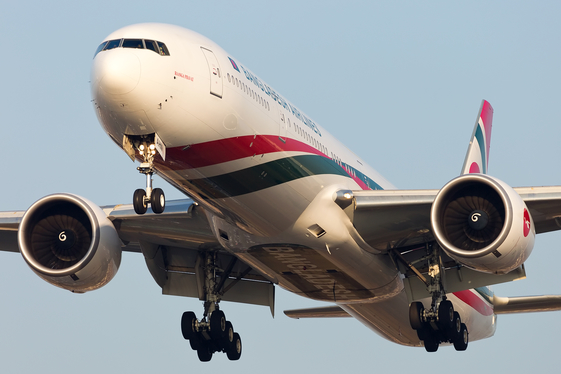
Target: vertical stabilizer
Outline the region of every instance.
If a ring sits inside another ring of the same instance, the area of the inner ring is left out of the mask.
[[[471,173],[478,173],[487,174],[490,145],[493,113],[493,109],[489,102],[485,100],[483,100],[478,114],[474,129],[462,169],[461,175]]]

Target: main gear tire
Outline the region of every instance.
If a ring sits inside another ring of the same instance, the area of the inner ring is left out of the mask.
[[[424,307],[422,303],[420,302],[413,302],[410,306],[409,311],[409,315],[410,323],[411,327],[415,330],[420,330],[423,326],[422,316],[424,311]]]
[[[147,209],[147,205],[145,201],[146,194],[145,190],[141,189],[138,189],[134,191],[133,198],[133,206],[136,213],[140,215],[146,213]]]
[[[151,207],[153,212],[157,214],[163,213],[163,212],[165,208],[165,196],[163,190],[159,188],[156,188],[152,190],[150,201],[151,199]]]

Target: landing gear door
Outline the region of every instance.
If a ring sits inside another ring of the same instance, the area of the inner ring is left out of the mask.
[[[166,157],[166,147],[162,140],[161,139],[156,133],[155,135],[155,145],[156,149],[164,161],[165,161]]]
[[[222,99],[223,86],[222,79],[222,72],[218,63],[216,57],[213,52],[205,48],[201,47],[201,49],[207,61],[209,69],[210,75],[210,93]]]

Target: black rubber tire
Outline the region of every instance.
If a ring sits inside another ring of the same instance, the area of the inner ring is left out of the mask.
[[[462,322],[461,323],[461,318],[458,312],[454,311],[454,320],[452,326],[450,330],[450,337],[452,343],[460,337],[461,330],[461,326]]]
[[[440,304],[438,310],[438,324],[442,329],[447,330],[451,329],[453,327],[454,315],[454,311],[452,303],[448,300],[443,300]]]
[[[134,191],[133,198],[133,206],[136,213],[141,215],[142,214],[146,213],[147,209],[147,205],[144,200],[146,196],[146,191],[142,189],[138,189]]]
[[[420,302],[413,302],[410,306],[409,311],[409,315],[410,323],[411,327],[415,330],[419,330],[423,327],[422,316],[424,309],[424,305]]]
[[[228,359],[233,361],[237,360],[241,357],[242,349],[242,344],[241,339],[238,333],[234,333],[233,336],[233,341],[229,348],[226,352]]]
[[[200,361],[203,362],[208,362],[211,360],[213,353],[210,349],[209,345],[207,344],[202,344],[197,350],[197,354]]]
[[[438,350],[439,344],[435,337],[431,336],[429,336],[423,341],[424,343],[425,350],[428,352],[435,352]]]
[[[430,337],[432,330],[427,324],[420,329],[416,330],[418,338],[423,341],[428,337]]]
[[[453,342],[454,346],[454,348],[458,351],[464,351],[467,349],[469,341],[469,334],[466,325],[463,323],[461,323],[460,334],[460,336]]]
[[[159,214],[163,212],[165,208],[165,196],[163,190],[159,188],[156,188],[152,190],[150,201],[151,199],[151,207],[153,212],[157,214]]]
[[[217,343],[221,342],[226,330],[226,320],[224,312],[220,310],[216,310],[211,313],[210,319],[210,334],[212,339]]]
[[[195,328],[197,320],[196,316],[194,312],[184,312],[182,316],[181,323],[181,329],[184,339],[190,340],[192,338],[198,338],[196,328]],[[192,348],[195,349],[197,348]]]
[[[190,338],[189,341],[191,349],[196,351],[200,349],[204,343],[202,340],[202,336],[201,338],[198,334],[196,334]]]
[[[226,328],[222,337],[221,346],[227,351],[232,344],[234,340],[234,331],[232,323],[230,321],[226,321]]]

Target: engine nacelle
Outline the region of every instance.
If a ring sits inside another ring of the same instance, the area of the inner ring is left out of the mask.
[[[34,272],[46,281],[61,288],[80,293],[100,288],[109,282],[117,272],[121,259],[121,242],[115,228],[104,212],[99,207],[88,200],[72,194],[54,194],[42,198],[33,204],[25,213],[19,226],[18,237],[19,248],[25,260]]]
[[[511,187],[496,178],[481,174],[466,174],[451,181],[442,188],[437,195],[431,209],[431,221],[433,232],[437,241],[446,253],[461,264],[482,272],[500,274],[507,273],[523,264],[529,256],[533,248],[535,237],[535,227],[525,203]]]

